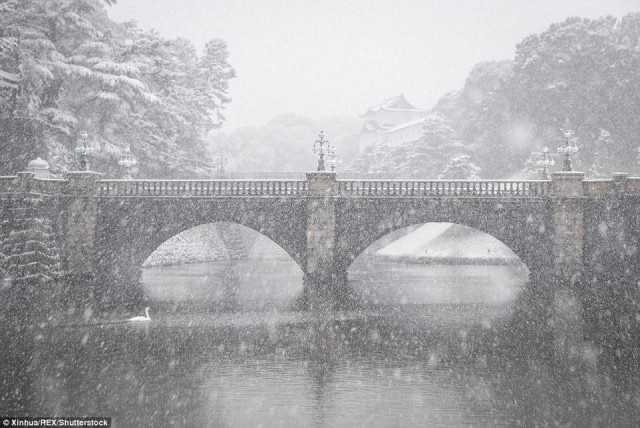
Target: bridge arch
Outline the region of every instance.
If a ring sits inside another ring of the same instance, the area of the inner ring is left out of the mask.
[[[193,198],[104,198],[98,202],[95,237],[98,263],[96,269],[97,283],[101,300],[110,300],[107,296],[112,295],[119,301],[137,287],[142,265],[152,252],[164,242],[184,231],[203,224],[225,222],[243,225],[269,238],[283,249],[303,270],[306,259],[306,238],[305,205],[301,199],[279,199],[257,198],[248,199],[232,198],[207,199]],[[141,297],[139,291],[133,297]]]
[[[510,249],[505,243],[482,231],[459,224],[435,222],[416,224],[395,230],[384,235],[375,241],[359,254],[350,266],[354,265],[366,255],[377,254],[383,257],[390,257],[400,259],[408,259],[429,258],[436,262],[440,260],[445,264],[456,258],[473,263],[474,259],[487,254],[499,264],[518,264],[529,269],[521,258]],[[466,245],[470,244],[474,246],[470,251],[464,251]],[[408,238],[412,238],[410,243]]]
[[[387,234],[416,224],[433,223],[451,223],[466,226],[488,234],[504,244],[519,257],[534,275],[552,265],[551,237],[553,233],[547,201],[539,200],[481,201],[469,199],[448,199],[428,200],[406,199],[402,200],[380,199],[375,200],[367,199],[343,201],[337,210],[336,232],[337,240],[336,262],[345,271],[361,253],[372,244]]]

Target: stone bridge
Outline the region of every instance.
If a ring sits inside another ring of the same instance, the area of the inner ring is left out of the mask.
[[[618,174],[608,180],[584,180],[584,174],[576,172],[558,172],[548,181],[509,181],[341,180],[332,172],[309,173],[306,180],[108,180],[93,172],[72,172],[64,179],[37,179],[28,171],[13,177],[0,177],[0,208],[4,222],[3,235],[10,233],[12,216],[17,218],[27,198],[40,200],[37,217],[48,220],[59,252],[63,283],[73,291],[74,299],[106,305],[118,305],[137,296],[141,264],[158,246],[173,236],[197,225],[214,222],[231,222],[247,226],[270,238],[285,250],[300,266],[305,275],[305,292],[338,293],[345,282],[347,269],[356,257],[371,244],[386,234],[411,225],[429,222],[450,222],[478,229],[496,238],[513,250],[528,267],[533,278],[558,286],[579,286],[583,291],[585,308],[595,305],[611,293],[628,298],[628,304],[636,304],[628,290],[637,289],[640,269],[640,179]]]

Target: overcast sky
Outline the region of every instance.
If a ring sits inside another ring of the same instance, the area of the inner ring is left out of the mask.
[[[552,23],[564,20],[567,16],[596,17],[607,15],[621,16],[640,10],[640,0],[377,0],[119,0],[117,5],[109,8],[109,14],[116,21],[136,20],[144,29],[154,28],[167,38],[182,37],[192,40],[200,49],[208,39],[221,38],[228,43],[231,63],[238,75],[230,84],[231,103],[226,110],[227,122],[223,128],[227,132],[241,126],[262,125],[278,114],[291,112],[316,118],[328,116],[356,116],[386,98],[402,93],[417,107],[430,108],[446,92],[460,88],[472,66],[480,61],[513,58],[516,44],[526,35],[543,31]]]

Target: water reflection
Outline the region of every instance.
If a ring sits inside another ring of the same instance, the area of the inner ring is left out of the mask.
[[[4,328],[0,379],[2,395],[0,413],[43,415],[104,415],[114,417],[115,426],[495,426],[504,425],[633,426],[640,415],[640,391],[636,372],[625,369],[621,380],[604,363],[556,365],[533,333],[539,329],[537,312],[526,309],[527,288],[522,285],[522,273],[503,266],[496,272],[460,269],[454,274],[448,267],[439,272],[432,266],[382,267],[377,271],[352,271],[352,282],[369,306],[355,311],[308,313],[287,310],[301,291],[301,278],[285,277],[287,265],[250,268],[240,263],[147,272],[146,290],[155,312],[152,323],[34,328],[17,334]]]

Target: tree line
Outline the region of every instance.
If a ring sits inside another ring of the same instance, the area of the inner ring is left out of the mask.
[[[206,143],[209,133],[224,122],[223,109],[229,102],[228,81],[236,75],[228,60],[229,53],[224,41],[217,39],[209,41],[200,53],[188,40],[163,38],[157,32],[141,30],[135,23],[115,23],[107,17],[106,8],[115,0],[0,0],[0,140],[4,149],[0,152],[0,174],[11,174],[24,169],[28,161],[38,156],[48,160],[55,174],[78,168],[73,151],[83,130],[88,134],[87,144],[95,150],[92,156],[93,169],[112,176],[120,176],[118,160],[129,145],[133,155],[140,159],[138,176],[188,177],[209,175],[214,167]]]
[[[517,45],[515,59],[480,63],[471,70],[462,89],[443,96],[425,120],[423,139],[397,147],[378,147],[358,156],[351,168],[359,172],[374,172],[387,171],[395,175],[453,178],[470,178],[477,175],[487,178],[523,177],[541,178],[536,162],[542,158],[542,150],[546,145],[555,157],[555,171],[562,168],[561,156],[555,154],[557,146],[563,144],[565,123],[570,123],[579,150],[574,158],[574,169],[584,171],[591,177],[605,177],[616,171],[640,173],[640,14],[636,13],[621,18],[605,17],[593,20],[573,17],[552,25],[546,31],[526,37]]]

